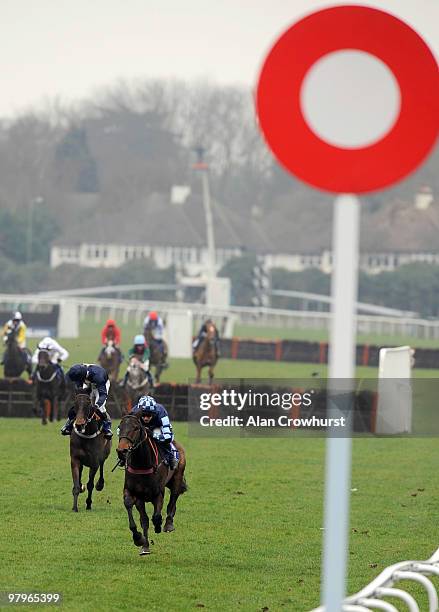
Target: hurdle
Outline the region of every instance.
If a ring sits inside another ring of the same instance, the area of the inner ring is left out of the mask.
[[[387,567],[372,581],[365,587],[355,594],[344,599],[341,611],[350,612],[369,612],[373,609],[382,610],[388,612],[399,612],[396,607],[382,598],[389,597],[399,599],[404,605],[404,610],[408,608],[409,612],[420,612],[420,609],[413,595],[401,588],[394,588],[395,584],[404,581],[417,583],[424,587],[428,597],[428,612],[438,612],[438,592],[428,576],[439,576],[439,547],[427,561],[403,561]],[[321,606],[312,610],[312,612],[325,612],[326,606]]]

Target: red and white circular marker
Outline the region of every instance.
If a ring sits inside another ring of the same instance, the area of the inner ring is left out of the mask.
[[[260,127],[269,146],[280,163],[294,175],[317,188],[335,193],[364,193],[387,187],[408,175],[424,160],[435,144],[439,130],[439,68],[431,50],[419,35],[403,21],[381,10],[360,6],[338,6],[313,13],[291,26],[276,42],[265,59],[258,82],[256,100]],[[399,114],[388,131],[369,145],[353,148],[338,146],[321,138],[308,123],[302,111],[302,88],[306,77],[318,61],[325,56],[343,50],[358,50],[374,56],[388,67],[398,83],[400,94]]]

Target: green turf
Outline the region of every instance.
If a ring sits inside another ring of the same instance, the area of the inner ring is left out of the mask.
[[[0,590],[62,592],[62,610],[162,610],[170,608],[179,612],[203,607],[208,610],[280,610],[307,611],[318,604],[320,584],[324,443],[323,439],[213,438],[188,438],[185,424],[176,424],[177,437],[186,445],[188,458],[187,478],[191,490],[179,500],[175,533],[154,535],[153,555],[141,558],[132,542],[121,497],[123,472],[107,473],[105,491],[94,494],[93,510],[86,513],[84,495],[80,497],[80,513],[72,514],[68,440],[60,436],[56,425],[41,426],[37,420],[0,419],[2,480],[2,498],[0,527],[1,569]],[[397,439],[358,439],[354,440],[348,589],[351,593],[361,588],[389,564],[409,558],[427,558],[437,546],[437,505],[438,489],[436,469],[439,458],[437,440]],[[114,466],[114,450],[107,467]],[[425,598],[420,609],[426,609]]]

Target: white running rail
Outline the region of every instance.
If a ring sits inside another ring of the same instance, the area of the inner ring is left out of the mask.
[[[428,599],[428,612],[438,612],[438,593],[435,586],[428,577],[439,576],[439,547],[427,561],[403,561],[387,567],[371,582],[359,592],[345,599],[342,610],[348,612],[369,612],[373,610],[383,610],[389,612],[398,612],[398,608],[383,599],[388,596],[397,599],[404,604],[403,610],[407,609],[411,612],[420,612],[420,609],[414,597],[403,589],[404,585],[398,584],[398,588],[393,587],[397,583],[412,581],[419,584],[425,589]],[[325,607],[321,606],[311,612],[325,612]]]

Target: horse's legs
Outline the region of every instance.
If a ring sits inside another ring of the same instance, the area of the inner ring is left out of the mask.
[[[196,367],[197,372],[196,377],[196,383],[201,383],[201,367],[197,362]]]
[[[82,471],[82,467],[78,459],[71,458],[71,467],[73,483],[73,487],[72,491],[73,497],[73,505],[72,510],[78,513],[78,496],[81,491],[80,478],[80,474]]]
[[[89,479],[87,485],[88,495],[86,499],[86,508],[87,510],[91,510],[92,502],[92,494],[94,487],[94,480],[98,467],[90,467],[89,472]]]
[[[101,491],[104,487],[104,459],[100,464],[99,468],[100,472],[99,479],[97,483],[96,484],[96,489],[97,491]]]
[[[129,520],[129,527],[132,533],[133,541],[136,546],[146,546],[147,542],[142,534],[138,530],[135,522],[133,516],[132,510],[134,505],[134,500],[126,489],[124,491],[124,504],[127,511],[128,516]]]
[[[58,399],[55,393],[52,399],[51,406],[50,422],[54,422],[53,421],[57,420],[58,412]]]
[[[212,384],[214,376],[214,369],[212,365],[210,365],[209,368],[209,384]]]
[[[146,542],[143,546],[139,554],[142,555],[150,554],[149,544],[148,537],[149,519],[145,507],[145,502],[141,500],[137,499],[135,504],[140,516],[140,520],[144,536]]]
[[[154,512],[152,517],[152,521],[155,529],[155,533],[160,533],[162,529],[162,511],[164,500],[164,493],[165,492],[161,491],[153,503],[154,507]]]
[[[179,496],[179,493],[177,493],[171,488],[169,502],[167,506],[167,515],[164,528],[164,532],[170,532],[175,530],[173,519],[175,515],[176,511],[176,506],[177,500]]]

